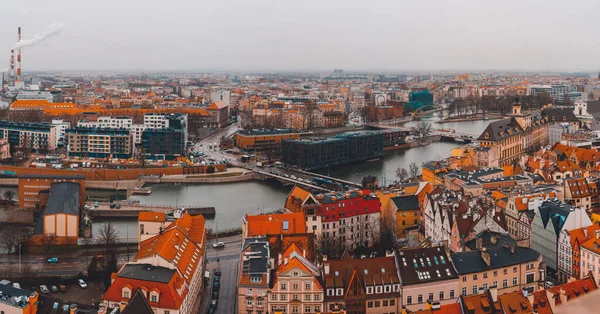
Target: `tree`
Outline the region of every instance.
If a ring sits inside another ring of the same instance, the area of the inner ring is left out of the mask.
[[[396,170],[396,175],[400,181],[401,182],[405,182],[408,177],[409,174],[405,168],[398,167]]]
[[[322,255],[326,255],[330,259],[339,259],[342,255],[346,248],[344,243],[337,237],[331,236],[327,232],[322,234],[319,238],[318,244],[319,250]]]
[[[19,239],[13,235],[15,231],[13,227],[4,227],[0,232],[0,244],[5,248],[8,253],[12,253],[18,245],[19,243]]]
[[[44,249],[45,253],[48,253],[52,247],[57,241],[57,237],[56,234],[46,234],[43,238]]]
[[[86,255],[88,252],[88,250],[91,245],[92,243],[93,245],[94,239],[91,237],[83,237],[82,241],[85,248]]]
[[[8,200],[9,201],[13,201],[13,200],[15,196],[15,192],[11,190],[6,190],[3,194],[4,199]]]
[[[114,226],[111,222],[108,222],[108,223],[104,225],[100,228],[99,235],[98,240],[99,238],[99,242],[105,245],[106,252],[107,254],[109,253],[109,249],[116,243],[118,232]]]
[[[411,180],[416,180],[419,174],[419,167],[416,162],[411,162],[409,166],[409,171]]]
[[[430,136],[433,130],[431,124],[424,121],[420,121],[416,126],[412,128],[413,132],[417,134],[419,137],[424,138]]]

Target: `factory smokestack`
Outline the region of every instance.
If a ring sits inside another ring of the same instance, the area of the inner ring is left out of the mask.
[[[15,61],[14,56],[14,50],[11,49],[10,64],[10,80],[12,81],[14,77],[14,65]]]
[[[64,27],[64,23],[57,23],[50,24],[47,29],[42,33],[34,35],[32,38],[28,39],[19,40],[11,49],[18,49],[30,47],[42,42],[47,39],[53,36],[59,34],[63,27]]]
[[[17,61],[16,80],[21,81],[22,81],[21,68],[21,50],[20,46],[18,50]],[[21,27],[18,27],[18,42],[22,41],[21,40]]]

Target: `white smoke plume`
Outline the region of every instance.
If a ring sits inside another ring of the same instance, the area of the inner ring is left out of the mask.
[[[34,35],[31,39],[23,39],[15,44],[12,48],[14,50],[18,50],[16,49],[30,47],[42,42],[47,39],[51,37],[60,33],[64,26],[63,22],[55,22],[48,26],[46,30],[42,33]]]
[[[6,68],[1,71],[0,72],[0,73],[5,72],[6,72],[10,69],[8,68]]]

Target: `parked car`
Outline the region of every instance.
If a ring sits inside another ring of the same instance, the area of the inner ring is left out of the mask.
[[[50,258],[46,261],[49,263],[58,263],[58,258],[54,257]]]
[[[67,292],[67,286],[65,285],[59,285],[59,290],[62,292]]]
[[[212,294],[212,299],[214,300],[218,300],[219,298],[219,292],[217,291],[213,291]]]
[[[50,292],[47,286],[45,285],[40,285],[40,292],[44,293],[45,294],[49,293]]]
[[[218,305],[218,300],[211,300],[210,308],[214,308],[216,309]]]
[[[87,288],[87,285],[85,281],[81,279],[78,279],[78,283],[81,288],[83,289]]]
[[[15,282],[16,283],[12,283],[12,285],[14,288],[21,289],[21,288],[20,284]]]
[[[50,288],[51,291],[55,293],[59,291],[58,287],[56,285],[52,285]]]
[[[214,282],[218,282],[216,283],[220,282],[220,276],[214,276],[213,281]]]
[[[223,248],[225,246],[224,242],[218,241],[220,242],[217,242],[213,244],[213,248]]]
[[[221,276],[221,270],[220,269],[216,269],[214,272],[214,275],[217,276]]]
[[[213,280],[213,290],[216,291],[214,290],[218,291],[220,288],[220,283],[218,282],[214,282]]]

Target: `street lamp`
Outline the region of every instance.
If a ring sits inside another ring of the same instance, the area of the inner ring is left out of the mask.
[[[19,273],[21,273],[21,244],[20,242],[18,246],[19,254]]]

